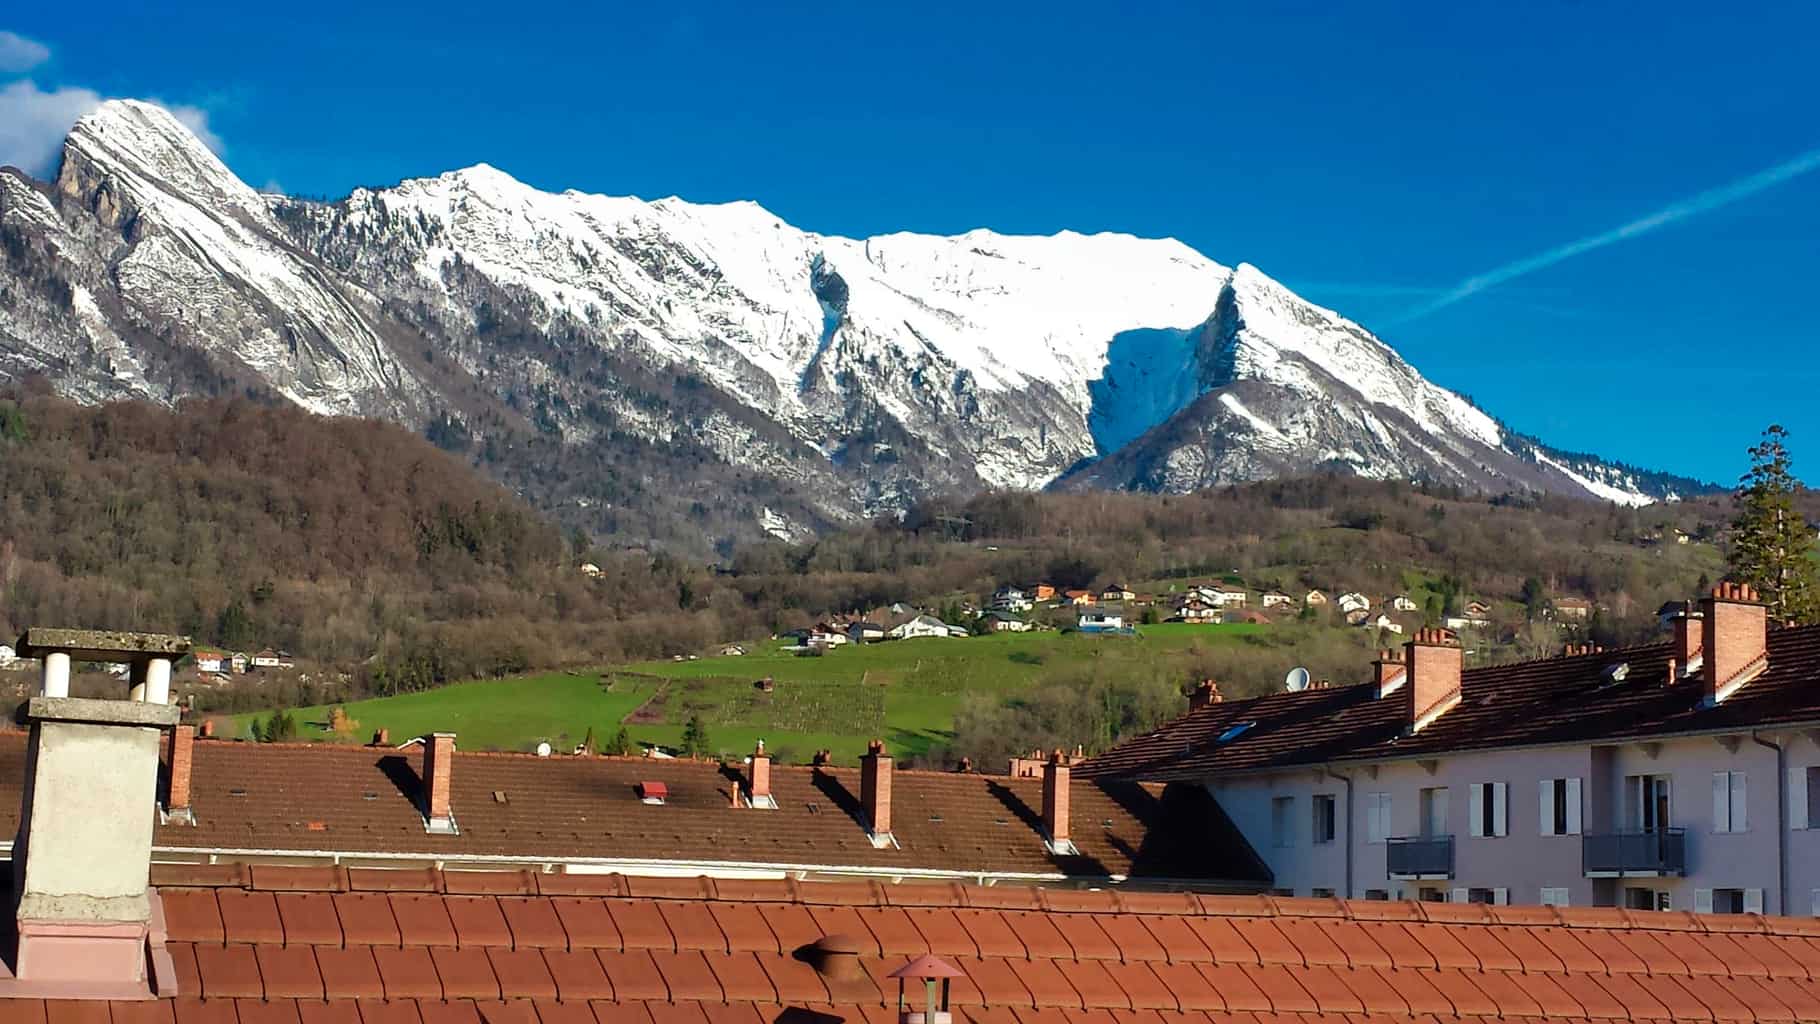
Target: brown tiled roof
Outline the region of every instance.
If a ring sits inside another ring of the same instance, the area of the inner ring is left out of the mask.
[[[1222,772],[1250,772],[1337,761],[1403,758],[1486,748],[1597,742],[1820,723],[1820,626],[1772,630],[1768,636],[1768,669],[1717,706],[1704,708],[1699,676],[1668,683],[1672,645],[1660,644],[1465,670],[1460,704],[1418,733],[1404,736],[1401,700],[1377,700],[1373,684],[1285,693],[1208,705],[1082,764],[1075,771],[1088,777],[1194,781]],[[1622,682],[1609,681],[1607,672],[1620,664],[1628,667]],[[1246,722],[1256,723],[1223,744],[1218,738]]]
[[[888,974],[918,956],[935,955],[960,971],[951,991],[956,1020],[970,1024],[1067,1024],[1078,1021],[1139,1021],[1151,1024],[1489,1024],[1494,1020],[1820,1021],[1820,925],[1812,920],[1588,909],[1368,902],[910,883],[897,885],[236,866],[229,868],[155,867],[178,986],[176,997],[138,1003],[4,1001],[0,1011],[10,1021],[186,1024],[523,1022],[527,1024],[894,1021],[896,989]],[[851,974],[818,971],[812,946],[831,936],[858,958]]]
[[[458,752],[454,758],[451,801],[459,835],[426,835],[421,810],[421,749],[195,741],[191,801],[197,825],[160,824],[154,842],[161,849],[416,855],[440,857],[707,862],[1044,876],[1130,876],[1205,882],[1214,887],[1262,887],[1270,875],[1200,787],[1074,780],[1070,830],[1080,856],[1056,857],[1044,847],[1042,780],[901,770],[894,772],[891,810],[896,847],[874,848],[861,823],[857,769],[773,766],[774,811],[729,806],[738,770],[707,762]],[[20,733],[0,737],[0,835],[16,831],[25,746]],[[642,803],[639,786],[649,780],[666,784],[669,796],[661,807]]]

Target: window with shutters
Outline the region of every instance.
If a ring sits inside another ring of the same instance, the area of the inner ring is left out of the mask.
[[[1336,838],[1336,812],[1337,808],[1335,796],[1330,794],[1316,794],[1312,800],[1312,842],[1316,844],[1332,844]]]
[[[1671,801],[1671,777],[1664,774],[1652,775],[1634,775],[1625,777],[1625,816],[1631,828],[1645,832],[1651,832],[1668,829],[1672,826]]]
[[[1565,907],[1570,905],[1570,890],[1566,887],[1541,887],[1539,895],[1539,902],[1544,906]]]
[[[1333,888],[1317,887],[1311,889],[1310,893],[1311,897],[1318,898],[1332,898],[1337,894]]]
[[[1717,888],[1713,889],[1695,889],[1695,909],[1697,913],[1731,914],[1763,914],[1764,889],[1758,888],[1741,889],[1736,888]]]
[[[1671,894],[1666,890],[1632,887],[1625,890],[1625,904],[1628,909],[1650,911],[1667,911],[1673,908]]]
[[[1505,782],[1472,784],[1469,788],[1469,831],[1471,836],[1481,838],[1506,836],[1508,832],[1508,787]]]
[[[1508,889],[1503,887],[1489,888],[1474,887],[1465,890],[1466,896],[1463,902],[1488,905],[1505,905],[1509,904]]]
[[[1792,827],[1804,829],[1820,827],[1820,766],[1795,769],[1791,797],[1795,820]]]
[[[1713,832],[1718,833],[1739,833],[1747,831],[1746,794],[1745,773],[1740,771],[1722,771],[1713,773]]]
[[[1391,795],[1387,793],[1371,793],[1366,796],[1367,839],[1369,843],[1384,843],[1391,835]]]
[[[1568,836],[1582,834],[1582,780],[1577,778],[1542,779],[1539,794],[1539,834],[1546,836]]]
[[[1365,889],[1363,899],[1370,901],[1387,901],[1391,898],[1389,891],[1385,889]],[[1820,890],[1816,890],[1816,916],[1820,916]]]
[[[1431,787],[1420,790],[1419,797],[1421,816],[1420,824],[1421,828],[1420,834],[1421,838],[1436,838],[1448,835],[1448,815],[1449,791],[1447,787]]]

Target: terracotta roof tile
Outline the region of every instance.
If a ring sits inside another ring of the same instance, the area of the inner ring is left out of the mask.
[[[1189,917],[1183,919],[1218,963],[1261,963],[1258,955],[1229,919],[1221,917]]]
[[[173,1015],[179,1024],[237,1024],[238,1018],[235,1000],[220,998],[209,999],[179,996],[173,1000]],[[46,1007],[48,1024],[75,1024],[79,1021],[95,1019],[72,1005],[60,1016],[57,1001],[48,1001]],[[105,1013],[99,1020],[106,1021]]]
[[[289,998],[322,998],[324,994],[324,983],[319,970],[314,949],[308,945],[264,946],[255,947],[258,967],[262,982],[261,992],[245,994]]]
[[[264,993],[258,962],[252,945],[248,943],[230,943],[225,946],[202,945],[195,947],[196,960],[201,980],[200,995],[212,997],[259,997]]]
[[[1774,979],[1764,980],[1748,977],[1714,978],[1709,981],[1747,1008],[1749,1019],[1760,1021],[1793,1021],[1795,1017],[1789,1003],[1780,997],[1781,991],[1794,987]]]
[[[424,1024],[416,1002],[408,1000],[356,1000],[363,1024]]]
[[[1493,926],[1487,930],[1523,964],[1525,972],[1559,972],[1566,969],[1565,964],[1539,936],[1540,929],[1536,929],[1508,926]]]
[[[1033,997],[1018,975],[1004,959],[964,958],[955,961],[977,988],[985,1004],[1012,1007],[1031,1007],[1035,1005]]]
[[[1361,1000],[1332,967],[1317,965],[1295,972],[1295,981],[1313,1000],[1318,1012],[1338,1014],[1364,1012],[1366,1008]]]
[[[760,904],[759,909],[761,917],[777,939],[777,949],[785,954],[812,943],[823,936],[806,907],[790,904]],[[871,911],[867,915],[869,926]]]
[[[912,908],[904,911],[927,944],[928,951],[938,956],[949,957],[978,956],[978,947],[951,909]]]
[[[1747,1021],[1753,1019],[1752,1010],[1732,983],[1736,979],[1717,977],[1702,979],[1689,979],[1686,986],[1713,1014],[1718,1022],[1734,1021]]]
[[[217,890],[217,900],[223,921],[226,941],[244,943],[265,943],[280,944],[284,942],[284,932],[274,896],[268,892],[253,892],[231,889]]]
[[[1260,966],[1244,966],[1240,969],[1262,990],[1275,1012],[1313,1013],[1319,1011],[1319,1006],[1297,980],[1297,976],[1279,964],[1265,964]]]
[[[852,907],[824,906],[810,906],[809,911],[813,920],[824,936],[839,935],[849,937],[859,944],[868,955],[876,956],[883,955],[880,947],[858,910]]]
[[[1648,973],[1648,965],[1632,948],[1618,938],[1619,933],[1609,928],[1588,928],[1575,931],[1573,936],[1589,950],[1608,971],[1616,973],[1637,974]]]
[[[755,956],[749,952],[706,954],[706,961],[727,1001],[737,1003],[775,1003],[777,999],[775,987]]]
[[[710,905],[710,911],[721,931],[727,940],[729,949],[736,952],[781,951],[777,939],[755,906],[742,903],[717,902]]]
[[[331,897],[345,942],[349,945],[400,945],[400,932],[389,900],[384,895],[372,893],[338,893]]]
[[[1158,914],[1145,914],[1137,918],[1161,946],[1167,961],[1172,963],[1191,962],[1212,962],[1213,956],[1183,917]]]
[[[1461,975],[1497,1006],[1505,1017],[1535,1018],[1545,1015],[1543,1006],[1529,990],[1533,982],[1537,980],[1534,976],[1496,971],[1482,971]]]
[[[1179,1003],[1168,987],[1146,962],[1134,961],[1121,963],[1107,961],[1104,967],[1115,983],[1123,990],[1134,1009],[1163,1009],[1173,1011],[1179,1009]]]
[[[1616,973],[1592,979],[1613,996],[1625,1008],[1632,1021],[1659,1021],[1673,1018],[1665,1004],[1650,994],[1650,979],[1636,973]]]
[[[1125,914],[1101,914],[1093,916],[1093,921],[1106,935],[1118,950],[1120,959],[1125,962],[1152,961],[1159,962],[1166,961],[1168,957],[1166,949],[1137,916]]]
[[[1404,928],[1406,932],[1414,937],[1430,955],[1438,967],[1445,969],[1467,970],[1476,969],[1481,966],[1477,958],[1455,934],[1455,929],[1465,930],[1464,926],[1438,925],[1417,929]]]
[[[1572,999],[1580,1006],[1585,1016],[1604,1019],[1628,1019],[1626,1006],[1601,985],[1597,979],[1586,973],[1570,971],[1551,979]]]
[[[1726,936],[1729,941],[1735,944],[1755,961],[1763,964],[1770,978],[1809,978],[1811,973],[1803,961],[1820,964],[1820,953],[1812,953],[1810,944],[1773,939],[1766,935],[1740,933]],[[1798,949],[1804,954],[1799,961],[1794,954]]]
[[[111,1024],[174,1024],[175,1020],[172,1001],[168,1000],[149,1000],[141,1002],[122,1002],[113,1004],[111,1008]]]
[[[1116,944],[1098,924],[1095,915],[1081,914],[1055,915],[1052,920],[1072,951],[1072,955],[1079,960],[1121,960],[1121,952]]]
[[[562,949],[568,946],[567,934],[556,912],[553,900],[546,898],[514,897],[509,896],[497,899],[499,909],[506,922],[514,949]]]
[[[195,943],[169,942],[166,951],[171,955],[179,992],[195,993],[201,991],[201,983]]]
[[[470,945],[453,949],[435,948],[430,950],[432,961],[441,983],[443,997],[450,999],[496,999],[501,997],[499,982],[489,958],[490,948]]]
[[[1370,1014],[1406,1014],[1409,1006],[1386,977],[1386,972],[1370,967],[1344,969],[1338,972],[1347,987],[1363,1005],[1363,1012]]]
[[[359,1005],[354,999],[319,1001],[300,1001],[296,1004],[301,1024],[361,1024]]]
[[[593,949],[570,950],[543,950],[542,955],[556,988],[558,999],[569,1000],[613,999],[614,989]]]
[[[275,898],[287,944],[323,945],[341,946],[343,942],[343,933],[332,895],[326,892],[286,892],[278,892]]]
[[[297,1000],[264,1000],[242,999],[235,1001],[235,1010],[239,1024],[302,1024]],[[122,1024],[117,1005],[115,1024]]]
[[[1034,1005],[1042,1007],[1078,1007],[1082,1005],[1079,995],[1067,979],[1065,972],[1071,965],[1047,959],[1026,960],[1013,958],[1007,962],[1010,969],[1019,979]],[[895,990],[887,992],[888,998],[895,998]]]
[[[316,950],[317,965],[327,998],[374,998],[384,996],[385,992],[373,952],[365,946],[350,946],[344,949],[326,947]]]
[[[1579,1002],[1558,983],[1563,974],[1558,973],[1546,974],[1528,974],[1523,977],[1522,989],[1540,1005],[1545,1017],[1583,1017],[1587,1015]]]
[[[457,943],[457,935],[444,899],[440,897],[413,893],[392,893],[388,897],[394,919],[399,928],[402,944],[420,947],[454,947]]]
[[[787,954],[757,953],[756,957],[777,992],[780,1001],[791,1005],[822,1002],[828,999],[827,988],[813,967]],[[894,969],[900,961],[892,964]]]
[[[502,998],[557,998],[557,987],[541,950],[533,948],[509,949],[495,947],[485,950]]]
[[[1351,961],[1330,935],[1331,930],[1345,923],[1339,921],[1306,917],[1279,917],[1272,922],[1280,933],[1294,946],[1305,962],[1311,965],[1346,966]]]
[[[1045,959],[1075,959],[1074,950],[1050,916],[1042,913],[1006,912],[1005,920],[1017,935],[1030,957]]]
[[[1106,970],[1105,961],[1095,960],[1085,960],[1066,967],[1067,980],[1080,996],[1084,1007],[1130,1008],[1130,999],[1124,990]]]
[[[604,972],[614,987],[616,998],[621,1001],[642,1000],[666,1000],[670,998],[668,988],[649,952],[644,950],[631,950],[620,952],[602,949],[596,951]]]
[[[651,956],[665,980],[672,999],[687,999],[714,1002],[722,1002],[724,994],[712,970],[701,951],[686,950],[681,952],[652,951]]]
[[[439,999],[443,997],[442,981],[429,947],[408,946],[403,948],[374,947],[371,951],[388,999],[412,998]]]
[[[485,896],[449,896],[444,898],[444,904],[455,931],[456,946],[463,948],[478,946],[512,946],[512,934],[496,899]]]
[[[531,1002],[535,1020],[540,1024],[599,1024],[591,1008],[584,1002],[564,1002],[546,999],[538,999]]]
[[[622,938],[613,918],[602,899],[585,897],[549,897],[552,908],[563,927],[569,947],[573,949],[600,949],[619,950],[624,948]]]
[[[1679,1021],[1711,1021],[1715,1018],[1706,1003],[1694,994],[1694,988],[1704,986],[1711,981],[1710,977],[1680,978],[1669,976],[1651,979],[1651,992],[1670,1012],[1672,1019]]]
[[[1026,948],[1001,912],[994,910],[962,909],[953,912],[960,925],[977,945],[983,957],[1020,958],[1026,956]]]
[[[1371,922],[1362,925],[1368,937],[1389,955],[1393,968],[1431,968],[1436,966],[1435,957],[1422,942],[1418,940],[1412,930],[1417,926],[1388,922]]]
[[[224,941],[224,929],[214,889],[164,889],[159,891],[170,940],[217,944]]]
[[[1226,1010],[1226,1003],[1219,992],[1208,982],[1205,975],[1192,963],[1178,962],[1162,964],[1149,964],[1149,968],[1174,997],[1183,1010]]]
[[[649,1003],[645,1008],[654,1024],[713,1024],[700,1004],[689,1002],[681,1003]]]

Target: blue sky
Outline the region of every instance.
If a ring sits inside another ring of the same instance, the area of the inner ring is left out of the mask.
[[[1791,163],[1820,150],[1819,6],[1791,5],[1532,3],[1034,5],[601,5],[585,14],[529,4],[272,8],[200,1],[173,13],[102,3],[77,19],[37,4],[1,17],[0,159],[49,161],[60,122],[97,96],[156,97],[208,132],[231,167],[249,182],[322,197],[486,160],[537,186],[711,201],[750,197],[802,227],[832,233],[1105,230],[1178,237],[1227,265],[1245,261],[1377,331],[1434,380],[1467,393],[1511,425],[1560,446],[1731,483],[1767,422],[1789,426],[1802,475],[1820,479],[1820,337],[1813,311],[1820,260],[1820,171]],[[1739,187],[1647,231],[1646,217],[1783,165],[1782,180]],[[1527,262],[1549,264],[1477,290],[1463,284]],[[1610,243],[1573,253],[1575,244],[1631,225]]]

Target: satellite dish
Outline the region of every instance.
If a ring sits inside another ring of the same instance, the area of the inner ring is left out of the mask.
[[[1302,667],[1296,667],[1287,674],[1284,681],[1284,687],[1287,692],[1300,692],[1308,687],[1311,677],[1309,671]]]
[[[547,742],[540,742],[536,748],[536,754],[540,757],[550,757],[552,750],[551,745]]]

